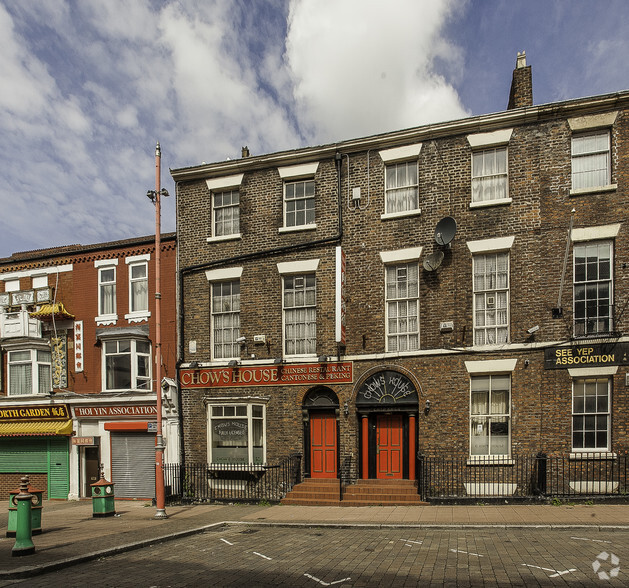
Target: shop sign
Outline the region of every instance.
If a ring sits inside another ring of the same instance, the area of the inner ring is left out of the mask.
[[[563,369],[589,367],[600,367],[614,365],[629,365],[629,344],[616,342],[599,344],[591,344],[554,347],[545,349],[545,369]]]
[[[53,404],[55,405],[31,406],[0,407],[0,421],[6,422],[17,421],[27,421],[34,420],[43,421],[68,420],[71,418],[69,409],[67,405],[59,404]]]
[[[264,386],[349,383],[353,382],[353,364],[348,362],[333,363],[259,366],[245,366],[217,368],[184,369],[180,370],[180,382],[182,387],[188,388]]]
[[[83,367],[84,363],[83,359],[83,321],[75,321],[74,326],[74,350],[75,368],[75,372],[79,373],[83,371]]]
[[[78,418],[91,418],[128,417],[149,416],[153,416],[157,415],[157,410],[156,405],[138,405],[134,406],[128,405],[120,406],[75,406],[74,409],[75,416]]]
[[[52,385],[54,389],[64,389],[68,387],[67,370],[67,334],[64,330],[56,337],[51,337],[52,365]]]
[[[91,436],[87,437],[72,437],[71,441],[72,445],[79,446],[95,446],[100,444],[100,437]]]

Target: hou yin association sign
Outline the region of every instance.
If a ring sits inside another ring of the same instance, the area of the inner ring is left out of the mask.
[[[629,343],[610,342],[608,343],[552,347],[545,350],[545,369],[561,369],[608,366],[619,365],[629,365]]]

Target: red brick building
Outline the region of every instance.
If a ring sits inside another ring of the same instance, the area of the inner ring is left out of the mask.
[[[2,372],[0,398],[0,498],[18,486],[20,475],[29,474],[33,485],[46,491],[45,497],[66,499],[91,496],[89,484],[98,480],[101,462],[106,478],[114,482],[116,497],[154,497],[155,488],[155,454],[156,390],[163,389],[164,435],[167,441],[166,460],[179,461],[179,426],[175,380],[176,345],[175,284],[176,242],[174,234],[164,235],[161,246],[162,342],[162,383],[154,380],[155,288],[155,237],[147,237],[87,246],[76,245],[21,253],[0,260],[0,344],[2,351]]]
[[[517,456],[544,453],[578,461],[582,455],[610,461],[629,448],[627,385],[629,366],[627,256],[629,249],[629,91],[543,105],[533,105],[531,68],[519,54],[507,111],[292,151],[252,156],[243,148],[243,158],[173,170],[178,200],[178,253],[181,289],[181,390],[185,459],[194,462],[256,464],[273,463],[292,452],[301,453],[304,476],[348,479],[416,478],[417,454],[459,456],[471,469],[480,462],[507,465]]]

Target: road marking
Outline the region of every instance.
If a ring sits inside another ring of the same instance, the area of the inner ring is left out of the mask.
[[[258,555],[258,556],[268,560],[272,560],[273,559],[269,557],[264,555],[257,552],[252,552],[253,554]]]
[[[592,539],[579,537],[571,537],[571,539],[578,540],[589,541],[593,542],[606,543],[612,543],[611,541],[601,540]]]
[[[480,557],[484,557],[482,554],[478,554],[461,550],[451,549],[450,550],[451,552],[456,553],[460,553],[467,554],[473,556]]]
[[[422,545],[423,542],[421,541],[416,541],[405,539],[399,539],[402,541],[407,543],[408,544],[415,544]]]
[[[229,545],[234,545],[234,544],[230,542],[225,539],[221,538],[220,540],[225,543]]]
[[[319,579],[305,572],[304,576],[305,576],[324,586],[330,586],[351,580],[351,577],[349,577],[329,583]]]
[[[570,569],[562,571],[558,571],[554,569],[551,569],[538,566],[529,564],[520,564],[526,567],[534,568],[539,569],[545,571],[554,572],[553,574],[548,577],[556,577],[569,573],[577,571],[576,569]]]

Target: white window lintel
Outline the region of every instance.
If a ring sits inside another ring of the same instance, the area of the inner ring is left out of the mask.
[[[118,264],[118,258],[114,258],[112,259],[95,260],[94,262],[94,266],[95,268],[104,267],[117,266]]]
[[[310,163],[283,167],[278,167],[279,176],[284,180],[296,179],[299,178],[314,177],[319,165],[319,161]]]
[[[422,147],[422,143],[415,143],[417,144],[408,145],[384,150],[378,151],[383,162],[387,163],[396,161],[409,160],[416,158],[418,158]]]
[[[570,118],[567,120],[571,131],[584,131],[592,129],[593,130],[599,128],[611,127],[615,122],[619,111],[613,111],[607,113]]]
[[[495,146],[508,144],[510,140],[513,131],[513,127],[508,129],[503,129],[485,133],[479,133],[467,135],[468,142],[473,149],[478,148]]]
[[[513,235],[508,237],[504,237],[474,241],[468,241],[467,244],[469,250],[473,254],[488,252],[509,250],[513,245],[515,237]]]
[[[209,179],[206,180],[206,183],[210,191],[225,190],[231,188],[235,188],[240,186],[242,182],[244,175],[243,173],[239,174]]]
[[[410,248],[388,251],[380,252],[381,261],[385,264],[400,262],[418,260],[421,256],[423,247],[416,247],[414,248]]]
[[[125,262],[126,264],[130,264],[142,261],[150,261],[150,254],[141,254],[143,255],[139,255],[129,256],[125,258]]]
[[[278,273],[283,274],[292,274],[312,272],[317,270],[320,261],[317,257],[317,259],[287,262],[281,262],[277,264]]]
[[[568,370],[570,377],[575,378],[582,378],[598,376],[611,376],[616,374],[618,370],[618,366],[611,366],[609,367],[602,367],[580,368],[573,368]]]
[[[213,270],[209,270],[205,272],[207,280],[211,282],[215,282],[231,280],[240,279],[243,272],[243,267],[234,267],[230,268],[222,268]]]
[[[571,234],[571,240],[574,242],[589,241],[594,240],[611,239],[617,237],[621,227],[621,223],[601,226],[572,229]]]
[[[505,373],[514,371],[517,363],[517,359],[504,359],[500,360],[465,361],[465,366],[469,374]]]

